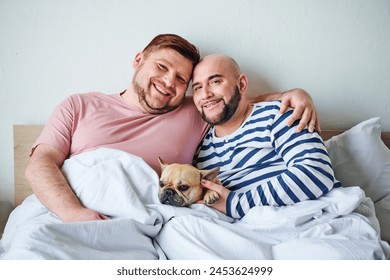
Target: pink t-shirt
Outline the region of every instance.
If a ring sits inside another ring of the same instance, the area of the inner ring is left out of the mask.
[[[168,163],[192,163],[194,153],[208,127],[201,117],[193,103],[192,98],[186,97],[182,105],[173,111],[159,115],[154,115],[144,112],[137,107],[127,104],[119,94],[110,95],[95,92],[91,93],[71,95],[56,107],[43,131],[32,147],[32,152],[38,144],[48,144],[62,151],[68,158],[81,153],[103,147],[121,150],[141,157],[155,170],[160,174],[160,167],[157,159],[159,156]]]

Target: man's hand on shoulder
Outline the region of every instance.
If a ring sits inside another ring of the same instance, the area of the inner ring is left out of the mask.
[[[283,93],[282,97],[282,101],[280,109],[280,113],[286,112],[289,106],[294,109],[294,110],[288,121],[288,125],[291,126],[295,121],[300,120],[297,131],[302,131],[307,125],[309,131],[313,132],[315,128],[319,133],[321,131],[319,118],[313,101],[311,97],[307,92],[302,89],[294,89]]]
[[[321,131],[319,118],[313,101],[311,97],[305,90],[297,88],[281,93],[272,93],[260,95],[249,99],[249,102],[254,103],[265,101],[278,100],[282,101],[280,109],[280,113],[285,113],[289,107],[294,108],[293,113],[288,120],[288,125],[291,126],[295,121],[300,120],[297,130],[299,132],[303,130],[307,125],[309,131],[313,132],[315,128],[319,133]]]

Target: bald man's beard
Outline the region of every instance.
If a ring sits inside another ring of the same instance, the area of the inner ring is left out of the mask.
[[[203,108],[202,107],[201,115],[204,120],[211,125],[221,125],[225,123],[230,120],[237,110],[239,103],[241,99],[241,95],[238,87],[236,87],[232,96],[226,103],[224,99],[221,100],[224,104],[222,112],[221,112],[217,115],[208,117],[205,113]]]

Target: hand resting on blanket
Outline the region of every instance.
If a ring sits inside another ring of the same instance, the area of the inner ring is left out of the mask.
[[[88,208],[80,202],[78,198],[63,175],[60,169],[65,160],[65,154],[58,149],[45,144],[41,144],[35,148],[34,155],[30,159],[30,163],[26,171],[26,176],[29,180],[33,190],[39,199],[48,209],[59,217],[65,222],[71,222],[97,220],[104,220],[109,219],[107,216],[93,209]],[[48,191],[48,185],[52,191]]]

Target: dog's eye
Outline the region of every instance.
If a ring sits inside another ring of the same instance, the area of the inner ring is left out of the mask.
[[[159,186],[162,187],[164,186],[164,183],[161,181],[159,181]]]
[[[189,189],[190,188],[186,185],[183,185],[179,186],[179,188],[180,191],[185,191]]]

